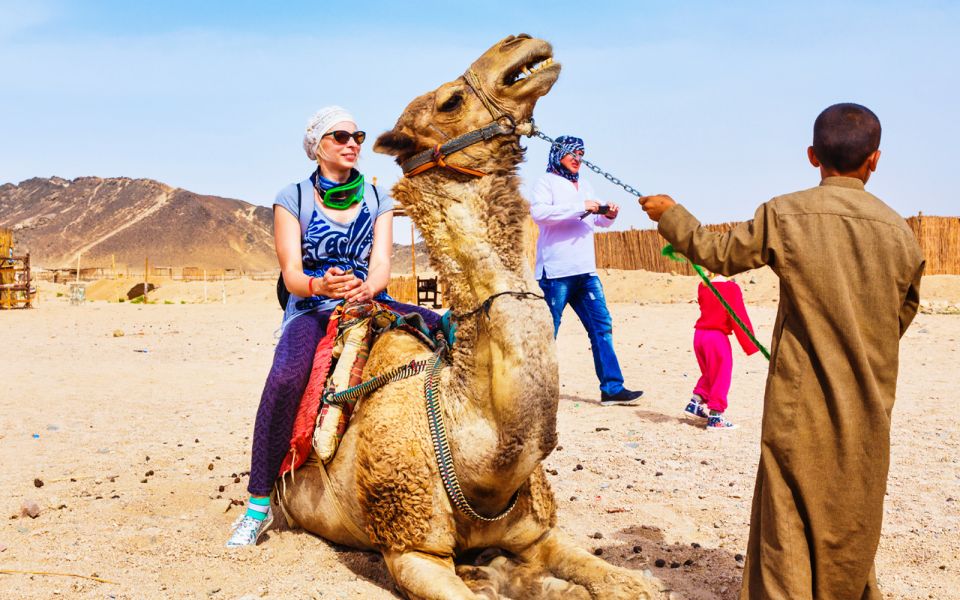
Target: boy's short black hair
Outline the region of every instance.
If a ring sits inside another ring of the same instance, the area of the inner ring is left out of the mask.
[[[881,127],[879,119],[870,109],[856,103],[839,103],[831,106],[822,111],[814,123],[813,148],[817,158],[823,166],[833,169],[842,174],[856,171],[879,146],[881,135]]]

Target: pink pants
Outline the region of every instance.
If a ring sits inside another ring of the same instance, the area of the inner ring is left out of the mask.
[[[727,396],[730,388],[732,375],[732,355],[731,346],[728,335],[719,330],[709,329],[696,329],[694,337],[694,348],[697,360],[702,374],[695,387],[693,393],[698,395],[706,401],[708,408],[723,413],[728,406]]]

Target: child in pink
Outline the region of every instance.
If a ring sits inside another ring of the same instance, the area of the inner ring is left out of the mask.
[[[701,315],[695,325],[694,348],[701,374],[693,392],[693,396],[685,409],[685,413],[707,419],[706,430],[717,431],[732,429],[737,427],[723,416],[728,404],[727,397],[731,383],[733,364],[731,346],[728,336],[734,332],[741,347],[748,356],[759,350],[728,313],[719,300],[707,286],[701,283],[698,288],[698,299]],[[734,281],[718,276],[713,279],[713,285],[752,334],[753,329],[745,308],[741,289]]]

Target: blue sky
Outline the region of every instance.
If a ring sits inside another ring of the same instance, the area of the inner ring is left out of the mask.
[[[749,218],[756,205],[777,194],[815,185],[819,174],[804,159],[815,116],[830,103],[855,100],[872,108],[883,122],[882,160],[869,188],[902,214],[960,215],[960,196],[954,190],[952,150],[960,136],[960,2],[580,2],[526,3],[491,0],[476,3],[418,2],[215,2],[0,2],[0,183],[54,175],[70,178],[84,175],[146,177],[194,191],[269,205],[278,189],[302,177],[312,168],[299,147],[305,121],[317,108],[329,104],[348,106],[371,136],[387,130],[412,98],[458,76],[472,60],[505,35],[524,31],[552,42],[563,72],[552,93],[540,101],[535,116],[547,135],[575,134],[585,138],[589,159],[646,193],[670,193],[707,223]],[[602,200],[624,204],[618,227],[650,227],[632,197],[589,173]],[[391,159],[365,149],[361,169],[388,185],[400,175]],[[548,145],[530,139],[527,163],[520,170],[528,190],[543,171]],[[408,226],[397,227],[398,242],[408,236]]]

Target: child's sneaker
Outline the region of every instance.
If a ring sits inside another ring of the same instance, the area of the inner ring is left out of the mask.
[[[693,416],[703,418],[709,418],[709,412],[706,405],[697,399],[697,397],[692,397],[684,410],[685,415]]]
[[[731,430],[737,428],[737,425],[727,420],[722,413],[713,414],[712,410],[706,425],[706,429],[709,431],[716,431]]]

